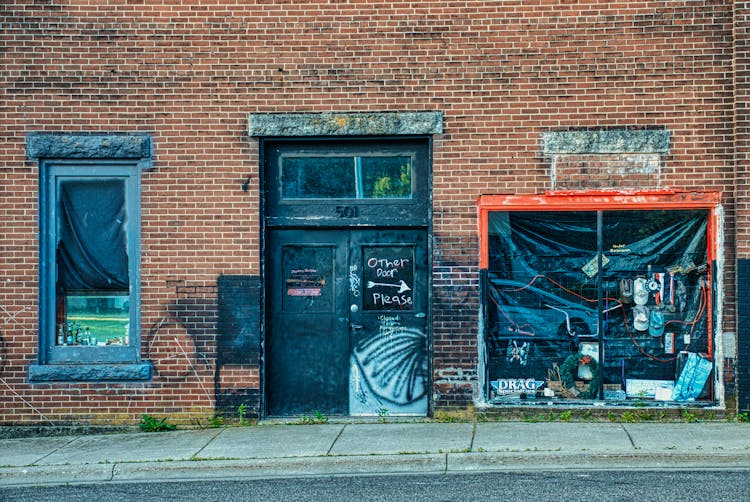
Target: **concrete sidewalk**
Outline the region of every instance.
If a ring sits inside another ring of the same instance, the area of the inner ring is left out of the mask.
[[[40,484],[88,483],[158,480],[240,478],[286,476],[375,474],[380,473],[449,473],[531,469],[536,470],[633,468],[637,469],[702,468],[727,468],[750,469],[750,424],[744,423],[558,423],[495,422],[463,423],[414,422],[410,423],[332,423],[316,425],[287,425],[271,424],[169,432],[0,439],[0,486]]]

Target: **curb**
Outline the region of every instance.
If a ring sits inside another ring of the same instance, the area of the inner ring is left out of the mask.
[[[643,470],[696,469],[705,470],[720,469],[750,470],[750,453],[629,453],[597,454],[546,452],[472,452],[468,453],[434,453],[412,454],[296,457],[225,460],[155,461],[105,464],[57,465],[0,468],[0,487],[39,485],[84,484],[90,483],[224,479],[364,475],[417,474],[453,474],[487,472],[585,470],[611,470],[616,469]]]

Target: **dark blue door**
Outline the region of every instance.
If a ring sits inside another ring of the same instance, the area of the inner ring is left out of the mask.
[[[267,413],[272,416],[311,414],[316,411],[334,415],[426,415],[428,388],[428,297],[426,232],[422,230],[365,230],[343,229],[317,230],[286,229],[269,231],[268,247],[266,353]]]

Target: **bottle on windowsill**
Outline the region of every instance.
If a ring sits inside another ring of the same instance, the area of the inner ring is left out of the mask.
[[[80,324],[76,324],[75,339],[75,344],[77,345],[81,345],[83,341],[83,333],[81,329]]]
[[[62,324],[61,322],[58,329],[57,338],[57,345],[60,346],[65,345],[66,341],[65,331],[63,322]]]

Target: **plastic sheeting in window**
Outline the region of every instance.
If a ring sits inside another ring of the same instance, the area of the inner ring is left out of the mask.
[[[591,381],[591,368],[595,367],[602,381],[598,395],[607,399],[627,399],[629,388],[645,388],[673,384],[678,376],[677,360],[680,353],[699,353],[708,351],[707,307],[711,290],[707,272],[707,211],[694,210],[638,211],[602,211],[600,223],[597,212],[491,212],[489,218],[489,268],[484,278],[486,312],[485,335],[490,399],[501,399],[540,397],[546,386],[548,397],[564,397],[566,389],[552,389],[560,378],[561,365],[573,354],[582,362],[573,376],[584,389],[582,395],[592,395],[585,388]]]
[[[128,290],[129,283],[126,228],[127,222],[125,181],[121,179],[72,179],[59,181],[58,234],[58,245],[57,250],[59,286],[66,291],[81,291],[100,290],[107,291]]]

